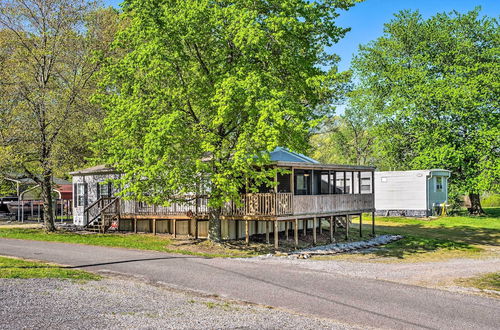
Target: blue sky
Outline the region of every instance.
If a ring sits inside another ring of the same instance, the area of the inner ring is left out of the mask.
[[[352,55],[356,53],[359,44],[364,44],[376,38],[382,34],[383,30],[383,24],[391,19],[393,14],[403,9],[418,9],[424,17],[428,17],[438,12],[448,12],[454,10],[461,12],[465,12],[471,10],[477,6],[482,6],[482,15],[494,16],[498,17],[500,14],[500,0],[366,0],[365,2],[358,4],[346,12],[342,12],[338,20],[338,25],[345,27],[351,27],[351,31],[337,44],[332,47],[332,51],[341,56],[340,70],[344,70],[348,69]],[[122,0],[103,0],[108,5],[117,6]]]

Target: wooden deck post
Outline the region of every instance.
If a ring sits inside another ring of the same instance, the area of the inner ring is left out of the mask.
[[[195,220],[195,239],[198,239],[198,234],[199,236],[198,231],[198,218],[193,219]]]
[[[319,234],[322,235],[322,222],[323,218],[319,218]]]
[[[254,233],[255,235],[259,234],[259,221],[254,221],[255,227],[254,225],[255,229],[254,227]]]
[[[372,212],[372,235],[375,236],[375,214],[376,213]]]
[[[359,236],[362,237],[363,237],[362,232],[362,214],[360,214],[359,217]]]
[[[156,223],[156,219],[153,219],[153,234],[156,235],[157,230]]]
[[[308,221],[309,220],[305,219],[303,221],[303,236],[306,236],[307,234],[307,229]]]
[[[137,233],[137,218],[134,218],[134,233]]]
[[[337,230],[337,219],[334,215],[332,218],[333,218],[333,230],[334,236]]]
[[[297,248],[298,244],[298,229],[299,223],[298,219],[295,219],[294,222],[295,226],[294,227],[294,237],[295,245]]]
[[[288,241],[288,240],[289,232],[288,234],[289,226],[289,222],[287,221],[285,221],[285,240]]]
[[[266,239],[266,244],[270,244],[269,229],[269,223],[266,219],[265,223]]]
[[[333,226],[334,218],[332,215],[329,220],[330,230],[330,242],[332,242],[333,244],[334,239],[333,230]]]
[[[245,242],[248,246],[249,244],[249,221],[247,220],[245,220]]]
[[[177,236],[176,223],[176,219],[173,219],[173,237],[176,238]]]
[[[276,220],[274,220],[274,245],[275,249],[278,249],[279,245],[279,222]]]
[[[316,245],[317,241],[317,219],[315,216],[313,219],[313,244]]]
[[[349,236],[349,215],[345,215],[345,239],[348,240]]]

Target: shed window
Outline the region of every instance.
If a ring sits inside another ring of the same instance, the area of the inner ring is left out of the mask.
[[[435,191],[438,192],[442,192],[443,190],[443,178],[441,177],[437,177],[435,178],[436,180]]]

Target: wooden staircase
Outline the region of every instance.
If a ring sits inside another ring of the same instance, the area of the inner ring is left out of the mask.
[[[85,226],[86,230],[95,232],[104,233],[111,228],[117,229],[120,216],[120,200],[118,197],[112,198],[106,197],[102,197],[84,210],[84,216],[87,220]]]

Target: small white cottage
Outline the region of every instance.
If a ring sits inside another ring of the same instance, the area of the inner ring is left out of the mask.
[[[448,182],[451,172],[443,169],[432,169],[428,170],[396,171],[389,171],[375,172],[375,206],[377,215],[388,216],[407,216],[422,217],[434,215],[439,211],[442,205],[448,201]]]

